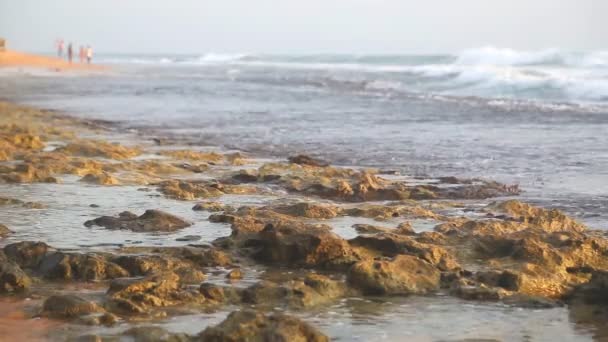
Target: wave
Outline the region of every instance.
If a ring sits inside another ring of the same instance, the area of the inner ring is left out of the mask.
[[[364,70],[365,71],[394,72],[409,71],[412,67],[430,65],[470,66],[563,66],[585,68],[608,68],[608,51],[582,52],[566,52],[555,49],[551,49],[535,51],[527,51],[487,46],[479,48],[468,49],[456,54],[448,55],[358,55],[336,54],[306,55],[273,55],[238,53],[229,54],[212,52],[197,56],[110,56],[99,61],[107,63],[142,64],[172,64],[195,65],[222,64],[234,64],[289,68]]]
[[[509,66],[557,65],[575,67],[608,67],[608,51],[583,52],[564,52],[557,49],[551,49],[536,51],[522,51],[506,48],[498,48],[491,46],[466,50],[456,55],[455,63],[463,65],[484,65]]]
[[[232,54],[210,53],[197,56],[129,56],[115,57],[102,62],[132,64],[152,64],[169,67],[173,66],[212,67],[228,75],[231,80],[242,81],[254,80],[258,83],[274,85],[311,87],[352,91],[384,92],[388,94],[404,92],[426,94],[467,96],[478,96],[492,98],[540,99],[549,101],[594,102],[608,103],[608,51],[585,52],[565,52],[555,49],[536,51],[520,51],[506,48],[482,47],[450,55],[270,55],[240,53]]]
[[[198,59],[187,61],[195,63],[197,62],[204,63],[226,63],[240,61],[250,59],[254,56],[253,55],[245,54],[228,54],[212,53],[208,53],[201,56]]]

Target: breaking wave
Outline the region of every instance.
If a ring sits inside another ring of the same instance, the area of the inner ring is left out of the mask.
[[[176,66],[225,68],[232,80],[250,80],[276,85],[317,87],[341,90],[350,90],[393,93],[405,92],[424,94],[502,98],[580,103],[593,102],[608,104],[608,51],[582,52],[566,52],[555,49],[536,51],[521,51],[507,48],[483,47],[463,51],[459,53],[450,55],[295,55],[231,54],[209,53],[197,56],[109,56],[99,62],[107,63],[157,65],[164,67]]]

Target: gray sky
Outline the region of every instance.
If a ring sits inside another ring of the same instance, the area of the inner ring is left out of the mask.
[[[468,48],[490,45],[531,50],[547,48],[559,48],[569,50],[608,50],[608,0],[297,0],[98,0],[0,0],[0,35],[8,39],[11,48],[29,51],[52,51],[55,38],[62,37],[77,44],[92,44],[98,52],[153,53],[255,52],[278,53],[424,53],[453,52]]]

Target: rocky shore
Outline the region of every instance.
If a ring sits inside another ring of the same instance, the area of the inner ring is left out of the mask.
[[[129,189],[168,200],[190,203],[193,211],[207,213],[206,220],[226,230],[223,236],[208,242],[197,235],[180,236],[181,246],[123,245],[100,250],[55,248],[46,241],[11,241],[16,229],[0,221],[0,296],[19,302],[31,301],[23,319],[38,318],[57,323],[45,327],[43,338],[84,341],[327,341],[333,337],[299,317],[297,313],[329,306],[346,298],[444,295],[473,302],[492,301],[515,307],[543,309],[566,305],[574,322],[594,330],[596,339],[608,338],[608,239],[605,231],[592,230],[558,210],[536,207],[518,200],[519,187],[481,179],[418,179],[375,170],[335,166],[302,154],[283,161],[265,161],[237,152],[214,151],[136,136],[116,144],[117,133],[106,123],[77,119],[57,113],[0,102],[0,184],[18,187],[27,184],[72,182],[86,191]],[[156,236],[183,231],[197,222],[150,206],[81,219],[82,229],[98,229],[111,236],[119,232]],[[199,312],[231,311],[220,324],[201,325],[198,333],[174,333],[153,324],[160,319]],[[45,201],[26,201],[8,192],[0,194],[0,210],[4,215],[26,215],[21,210],[46,208]],[[346,219],[356,222],[346,235],[335,226],[335,222]],[[268,198],[262,203],[233,200],[240,197]],[[434,223],[430,229],[421,229],[415,223],[421,219]],[[105,332],[90,333],[92,327],[118,327]]]

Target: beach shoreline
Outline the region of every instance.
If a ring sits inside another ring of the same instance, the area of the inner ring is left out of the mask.
[[[60,72],[71,71],[101,71],[108,70],[107,66],[92,64],[79,63],[75,62],[71,63],[63,59],[47,56],[26,53],[10,50],[0,51],[0,68],[30,68],[47,69]]]
[[[447,177],[425,180],[408,178],[403,175],[382,175],[376,170],[336,167],[307,156],[292,156],[287,160],[259,160],[254,156],[184,145],[163,139],[143,140],[136,134],[105,129],[113,124],[75,118],[67,114],[4,102],[0,104],[0,214],[6,229],[0,231],[0,271],[10,275],[0,288],[13,295],[42,298],[38,313],[70,329],[53,331],[54,337],[75,338],[88,332],[82,323],[95,325],[98,337],[143,336],[144,332],[127,330],[143,321],[154,324],[168,316],[178,320],[189,312],[215,312],[214,319],[189,322],[203,328],[227,317],[229,323],[201,331],[198,337],[235,336],[246,332],[230,330],[231,322],[278,324],[276,332],[289,335],[284,326],[294,326],[323,342],[324,334],[341,338],[338,318],[315,329],[307,323],[312,309],[326,308],[348,298],[393,300],[394,296],[451,298],[461,301],[451,305],[477,305],[478,310],[488,310],[485,303],[502,302],[528,311],[535,317],[539,306],[563,311],[562,300],[579,309],[582,298],[594,295],[592,284],[600,283],[608,262],[601,254],[608,252],[606,233],[592,231],[558,211],[534,207],[514,200],[521,189],[495,182]],[[608,336],[591,321],[581,325],[597,336]],[[508,332],[481,330],[476,337],[497,338]],[[171,333],[194,341],[196,336],[180,331]],[[292,315],[304,319],[286,318],[274,308]],[[108,328],[124,322],[121,332]],[[244,313],[227,315],[236,306]]]

